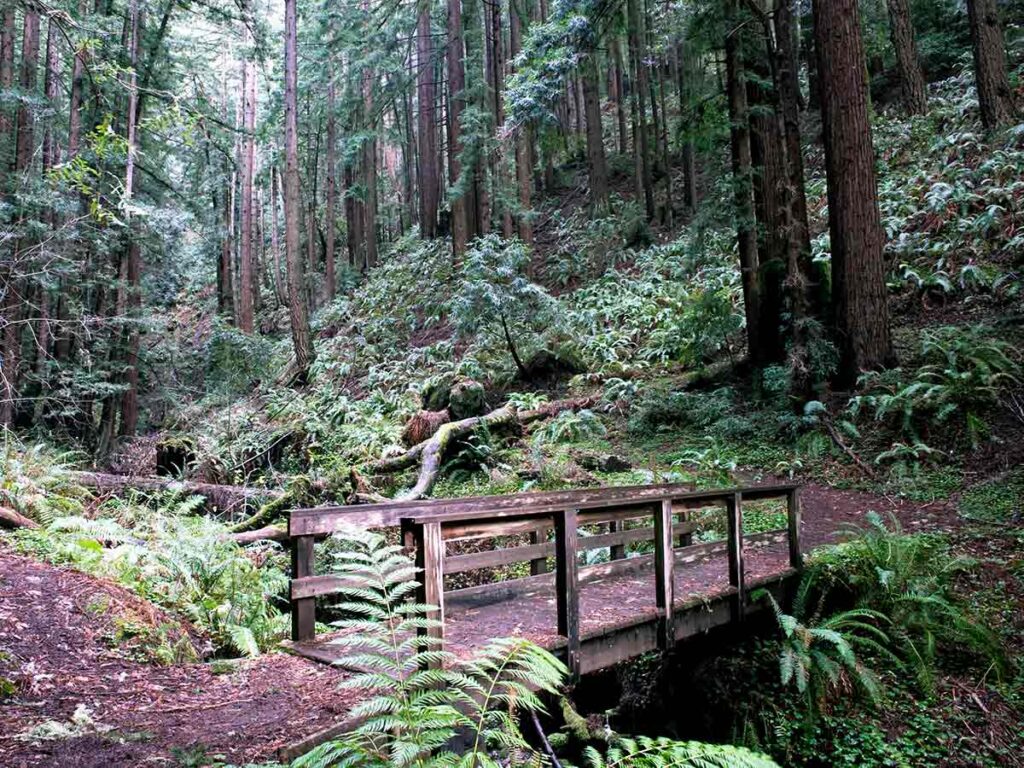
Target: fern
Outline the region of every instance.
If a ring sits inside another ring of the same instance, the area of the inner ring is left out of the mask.
[[[584,752],[584,765],[588,768],[778,768],[778,764],[769,758],[741,747],[693,742],[674,741],[666,738],[653,738],[641,737],[636,739],[618,738],[608,748],[605,754],[593,747],[587,747]]]
[[[564,666],[546,651],[520,637],[492,641],[467,662],[437,648],[436,641],[420,632],[438,625],[429,615],[430,607],[409,601],[415,586],[415,568],[399,546],[389,545],[377,534],[347,533],[347,547],[335,554],[334,570],[347,579],[343,601],[335,607],[346,616],[334,624],[341,634],[331,642],[344,652],[337,664],[353,672],[342,686],[363,696],[350,715],[362,723],[352,734],[318,748],[296,761],[296,768],[318,768],[330,766],[438,766],[461,765],[470,768],[488,768],[502,765],[495,756],[531,752],[516,724],[518,712],[543,710],[538,692],[556,693],[566,673]],[[460,757],[442,748],[459,731],[469,732],[472,747]]]

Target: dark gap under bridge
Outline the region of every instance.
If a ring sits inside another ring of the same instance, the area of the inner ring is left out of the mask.
[[[419,601],[436,607],[443,626],[436,631],[447,649],[464,656],[494,637],[521,635],[558,654],[577,675],[599,670],[649,651],[672,648],[676,643],[716,627],[742,623],[748,611],[762,609],[750,603],[751,591],[764,588],[781,597],[787,583],[801,570],[799,486],[779,485],[695,491],[684,485],[663,484],[294,510],[289,519],[292,558],[290,651],[329,664],[341,655],[330,643],[330,635],[316,635],[316,600],[339,592],[345,578],[314,573],[315,542],[347,527],[399,530],[420,571]],[[517,567],[525,574],[528,563],[529,574],[449,589],[446,584],[469,573],[497,575],[495,569]]]

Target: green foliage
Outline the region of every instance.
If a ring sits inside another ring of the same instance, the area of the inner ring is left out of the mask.
[[[71,453],[58,453],[41,443],[31,446],[24,445],[8,430],[0,427],[0,504],[42,524],[48,524],[58,517],[81,514],[89,498],[87,491],[72,481],[68,471],[77,456]]]
[[[972,520],[1002,523],[1018,520],[1024,515],[1024,470],[1019,469],[1004,477],[979,484],[968,489],[961,496],[959,506],[963,515]]]
[[[606,429],[599,416],[588,409],[583,409],[578,411],[563,411],[554,418],[547,421],[534,430],[532,437],[533,444],[537,447],[544,445],[579,442],[602,437],[606,434]]]
[[[43,528],[18,530],[10,536],[19,549],[54,562],[69,564],[86,572],[114,580],[145,599],[188,620],[206,633],[217,652],[256,655],[274,645],[286,629],[286,618],[274,604],[287,587],[283,558],[275,547],[257,546],[245,549],[224,538],[224,525],[195,514],[203,499],[169,496],[145,503],[135,500],[110,499],[96,510],[96,517],[60,517]]]
[[[950,556],[946,539],[934,534],[904,534],[894,519],[891,530],[877,513],[869,512],[865,529],[854,530],[854,538],[820,555],[816,563],[826,579],[847,589],[860,607],[883,613],[891,623],[891,636],[902,658],[914,670],[919,684],[926,690],[931,687],[940,652],[969,655],[981,660],[999,676],[1006,672],[1007,662],[998,636],[972,616],[969,610],[954,597],[951,587],[952,576],[970,566],[968,561]]]
[[[676,741],[665,738],[641,738],[636,739],[618,738],[608,748],[605,755],[592,746],[585,749],[584,764],[587,768],[778,768],[778,764],[769,758],[741,747],[694,742]]]
[[[543,288],[529,280],[526,273],[530,257],[529,251],[521,242],[504,240],[496,235],[488,235],[473,242],[464,257],[458,277],[458,290],[450,302],[451,320],[461,334],[480,334],[499,345],[504,344],[519,367],[525,358],[520,352],[525,334],[527,345],[537,347],[537,336],[559,319],[558,302],[546,293]]]
[[[813,574],[802,580],[794,601],[792,615],[785,614],[769,592],[760,593],[770,602],[782,635],[782,643],[779,658],[780,679],[783,686],[793,685],[803,698],[808,714],[813,718],[822,711],[830,699],[848,692],[859,692],[874,704],[881,700],[881,688],[876,673],[857,658],[857,651],[868,650],[893,658],[889,648],[889,636],[879,627],[888,623],[886,616],[878,611],[862,608],[824,615],[824,594],[820,595],[817,606],[812,609],[810,602],[815,592],[815,579]]]
[[[205,385],[208,392],[226,395],[241,395],[250,392],[258,382],[267,380],[272,377],[274,357],[274,344],[262,336],[243,333],[237,329],[220,321],[215,321],[212,331],[205,341],[202,353],[205,363]]]
[[[521,638],[495,639],[470,659],[463,662],[436,648],[436,642],[422,632],[438,625],[429,615],[430,607],[410,602],[416,569],[399,546],[388,545],[378,534],[345,533],[347,547],[337,552],[334,570],[358,585],[344,588],[345,599],[336,608],[348,616],[334,625],[343,632],[331,642],[344,650],[344,657],[337,663],[355,673],[342,684],[345,689],[359,692],[362,698],[350,714],[363,722],[353,733],[315,749],[295,762],[295,768],[325,768],[329,766],[465,766],[469,768],[497,768],[514,753],[518,765],[531,751],[518,729],[517,713],[543,710],[538,693],[556,694],[567,670],[547,652]],[[470,749],[458,756],[443,748],[460,729],[468,729]]]
[[[942,424],[955,417],[974,445],[987,431],[986,413],[998,400],[1003,391],[1021,380],[1020,352],[1010,343],[993,337],[989,329],[978,327],[968,330],[953,326],[924,332],[921,345],[921,366],[910,373],[898,368],[880,373],[871,371],[861,377],[859,385],[863,393],[851,399],[847,411],[853,420],[869,412],[876,421],[890,423],[899,433],[917,439],[933,424]]]

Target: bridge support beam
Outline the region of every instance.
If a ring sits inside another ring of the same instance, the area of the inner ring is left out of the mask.
[[[416,566],[419,572],[419,586],[417,590],[417,600],[420,604],[432,606],[427,616],[437,623],[427,628],[421,633],[438,641],[432,645],[432,649],[441,649],[444,638],[444,582],[443,569],[445,549],[440,522],[428,522],[412,525],[412,531],[416,549]]]
[[[798,570],[803,568],[803,559],[800,542],[799,532],[801,517],[799,495],[799,489],[794,487],[787,493],[788,519],[788,538],[790,566]]]
[[[292,599],[291,612],[291,637],[293,641],[302,642],[314,641],[315,635],[315,597]],[[291,568],[293,580],[314,576],[314,536],[308,535],[295,537],[292,542],[291,557]]]

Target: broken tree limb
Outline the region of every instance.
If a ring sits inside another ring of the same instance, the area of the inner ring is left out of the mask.
[[[859,469],[871,480],[876,481],[879,479],[877,473],[869,466],[845,443],[829,417],[823,414],[820,420],[825,427],[832,441],[844,454],[848,456]]]
[[[35,521],[9,508],[0,506],[0,526],[12,528],[40,528],[39,524]]]
[[[429,494],[437,479],[445,453],[453,441],[468,435],[479,427],[492,428],[518,423],[523,425],[539,420],[552,417],[564,411],[585,409],[592,406],[600,400],[597,396],[557,401],[545,404],[538,408],[519,412],[512,406],[507,404],[485,415],[442,424],[430,438],[414,446],[403,454],[374,462],[366,467],[366,471],[372,474],[394,473],[419,464],[420,468],[416,483],[410,490],[388,501],[413,501]],[[353,480],[356,487],[356,497],[361,500],[378,500],[377,495],[372,493],[359,473],[353,470]]]

